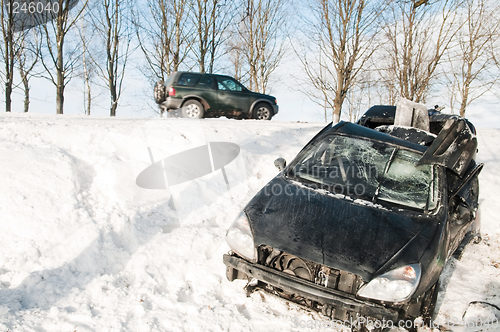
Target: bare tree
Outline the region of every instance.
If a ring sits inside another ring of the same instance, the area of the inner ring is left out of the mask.
[[[244,3],[242,18],[239,24],[239,36],[241,40],[241,47],[248,67],[249,81],[249,88],[260,93],[266,93],[271,74],[275,71],[283,57],[285,50],[285,40],[284,36],[286,28],[286,0],[245,0]]]
[[[347,96],[349,121],[354,122],[358,120],[361,114],[365,112],[369,107],[373,106],[372,101],[372,94],[375,89],[374,88],[377,83],[373,81],[371,76],[373,71],[367,70],[358,75],[356,81],[351,89],[349,89]]]
[[[207,72],[212,73],[214,69],[214,64],[219,55],[220,47],[229,37],[227,33],[228,29],[234,18],[234,10],[233,1],[225,0],[194,0],[192,7],[193,21],[196,33],[196,38],[192,48],[202,73]]]
[[[87,6],[88,0],[82,0],[77,8],[71,10],[75,4],[75,0],[57,0],[59,9],[54,20],[44,25],[43,26],[45,38],[45,48],[47,53],[46,57],[42,54],[40,58],[47,74],[45,77],[56,86],[56,114],[63,114],[64,106],[64,92],[67,85],[71,79],[80,54],[80,47],[76,43],[67,47],[67,37]],[[52,70],[56,71],[53,74]]]
[[[38,62],[40,57],[41,41],[41,37],[38,28],[33,28],[32,30],[22,34],[17,42],[19,46],[19,50],[17,54],[17,63],[21,79],[22,89],[24,92],[24,112],[28,112],[30,103],[30,79],[37,74],[34,71],[35,67]]]
[[[132,32],[129,28],[129,15],[130,9],[128,0],[98,0],[97,5],[97,9],[92,16],[93,26],[103,44],[104,48],[101,52],[97,53],[97,57],[93,59],[97,69],[97,74],[103,79],[110,94],[110,116],[116,116],[116,112],[123,89],[123,82],[125,75],[125,71],[130,53],[130,47]],[[103,58],[102,62],[99,58]]]
[[[13,11],[12,11],[14,0],[0,0],[0,14],[2,38],[3,40],[2,47],[0,47],[2,59],[4,63],[4,71],[2,77],[3,82],[4,80],[5,106],[6,112],[11,112],[12,104],[11,98],[14,84],[13,81],[16,57],[16,56],[19,51],[19,44],[17,41],[17,35],[14,31],[15,26],[14,15]],[[24,31],[19,33],[24,34]]]
[[[231,38],[228,41],[226,45],[227,49],[228,60],[231,65],[231,69],[229,70],[232,76],[237,80],[241,82],[244,78],[245,73],[244,72],[244,61],[243,44],[241,39],[236,34],[232,34]]]
[[[368,61],[375,51],[374,43],[378,28],[378,20],[384,7],[380,1],[360,0],[347,1],[339,0],[316,0],[311,3],[310,8],[314,14],[312,19],[309,19],[307,25],[311,27],[306,33],[306,39],[310,44],[302,49],[302,54],[295,48],[307,76],[314,89],[305,93],[312,98],[316,98],[318,103],[323,103],[326,118],[326,110],[330,108],[333,112],[333,122],[337,123],[340,119],[343,105],[348,93],[354,86],[358,77],[364,70]]]
[[[399,84],[394,72],[392,71],[388,71],[386,67],[381,70],[377,70],[379,73],[378,85],[376,86],[378,97],[379,95],[380,104],[391,105],[396,105],[398,94],[399,96]],[[382,56],[382,59],[377,63],[383,63],[386,57]]]
[[[293,48],[303,66],[306,75],[305,79],[299,76],[295,77],[295,81],[301,82],[297,85],[301,87],[299,90],[307,96],[310,100],[323,108],[324,114],[324,121],[328,123],[328,115],[329,111],[334,109],[335,89],[333,71],[329,71],[323,52],[320,51],[316,52],[312,59],[307,54],[307,47],[303,54],[300,54],[296,47]]]
[[[152,83],[158,80],[164,81],[173,71],[177,71],[186,58],[191,45],[191,35],[192,33],[187,24],[188,4],[187,0],[147,0],[147,8],[134,13],[134,24],[139,45],[145,57],[148,70],[145,74]]]
[[[457,19],[457,14],[462,0],[413,0],[409,1],[393,1],[391,10],[385,18],[384,34],[387,40],[385,57],[389,60],[389,66],[385,68],[386,76],[391,77],[397,82],[399,93],[404,98],[418,102],[423,102],[438,72],[437,70],[442,61],[443,57],[449,49],[455,34],[460,28],[460,23]]]
[[[91,113],[93,97],[92,88],[94,81],[94,76],[96,71],[95,64],[92,57],[92,53],[93,49],[90,47],[93,45],[92,41],[95,36],[95,32],[92,26],[91,18],[87,10],[85,10],[80,20],[79,31],[79,35],[82,47],[82,53],[81,58],[82,70],[81,74],[84,84],[84,89],[83,93],[84,97],[84,111],[86,115],[90,115]]]
[[[452,74],[447,76],[450,80],[452,104],[456,101],[458,102],[460,115],[464,116],[467,108],[472,102],[480,97],[491,89],[499,79],[499,72],[494,70],[494,52],[492,52],[494,44],[499,40],[500,26],[500,22],[496,16],[500,10],[500,6],[495,1],[481,0],[467,0],[463,20],[465,24],[456,36],[458,44],[457,51],[449,55],[450,70],[444,71]]]

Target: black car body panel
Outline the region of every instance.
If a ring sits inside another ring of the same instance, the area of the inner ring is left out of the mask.
[[[375,128],[382,125],[390,125],[394,124],[396,110],[396,106],[382,105],[376,105],[367,110],[356,123],[362,126],[370,128]],[[442,113],[433,109],[429,109],[428,111],[430,127],[430,132],[438,136],[446,122],[453,119],[457,120],[462,118],[453,114]],[[466,119],[462,119],[466,122],[473,134],[476,134],[473,124]]]
[[[475,154],[477,149],[477,139],[470,129],[465,120],[456,118],[449,120],[423,156],[420,162],[422,164],[429,163],[438,164],[444,166],[458,174],[459,176],[463,176],[467,168]]]
[[[360,275],[365,280],[371,280],[375,274],[380,274],[383,266],[398,253],[398,261],[418,262],[431,241],[437,225],[434,219],[415,212],[400,213],[373,206],[369,202],[363,201],[356,202],[348,199],[334,198],[301,185],[286,178],[281,174],[275,178],[249,202],[245,210],[252,224],[256,246],[265,244],[305,259]],[[284,188],[295,195],[272,195],[274,188]]]
[[[367,315],[379,319],[412,318],[428,314],[437,293],[437,282],[446,262],[469,232],[478,233],[476,215],[478,207],[478,175],[483,166],[474,161],[477,145],[474,125],[462,118],[429,110],[429,133],[418,128],[393,127],[396,107],[390,106],[376,106],[367,111],[357,124],[342,122],[334,126],[328,124],[301,150],[287,167],[282,159],[276,164],[281,167],[280,173],[255,195],[244,209],[258,254],[256,261],[249,262],[234,252],[224,256],[228,280],[254,278],[269,285],[273,293],[314,308],[334,318],[341,319],[358,315]],[[297,173],[303,160],[334,160],[339,157],[327,148],[320,150],[321,144],[331,144],[335,149],[339,136],[355,145],[354,140],[392,151],[377,189],[370,195],[337,191],[321,178],[319,182]],[[384,181],[401,150],[402,155],[412,155],[414,167],[428,167],[432,174],[424,192],[429,194],[425,204],[408,203],[379,197]],[[360,289],[381,275],[412,264],[420,266],[421,272],[419,282],[410,298],[396,302],[372,300],[356,296]],[[331,282],[323,282],[323,270],[331,274]]]

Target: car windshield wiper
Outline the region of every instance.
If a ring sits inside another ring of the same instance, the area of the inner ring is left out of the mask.
[[[388,171],[396,155],[399,150],[399,148],[395,148],[392,153],[385,167],[377,187],[373,196],[372,201],[374,203],[376,202],[382,185],[385,181],[385,175]]]

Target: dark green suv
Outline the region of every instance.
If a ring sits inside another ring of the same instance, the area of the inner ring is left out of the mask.
[[[253,119],[270,120],[279,110],[275,97],[250,91],[232,77],[221,75],[186,72],[174,72],[164,83],[160,81],[156,85],[154,91],[155,101],[164,110],[168,111],[170,115],[191,118],[217,117],[224,116],[231,118],[244,119],[242,118]]]

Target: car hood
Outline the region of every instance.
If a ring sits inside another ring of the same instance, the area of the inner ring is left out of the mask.
[[[334,268],[347,271],[359,275],[365,280],[370,280],[375,276],[399,265],[414,263],[419,261],[433,237],[437,227],[436,217],[408,211],[392,211],[366,201],[356,200],[309,188],[287,178],[280,174],[264,187],[249,203],[245,209],[253,229],[255,245],[268,245],[296,256]]]
[[[254,91],[251,92],[255,95],[255,97],[262,99],[275,99],[277,98],[271,95],[264,94],[256,92],[252,92]]]

